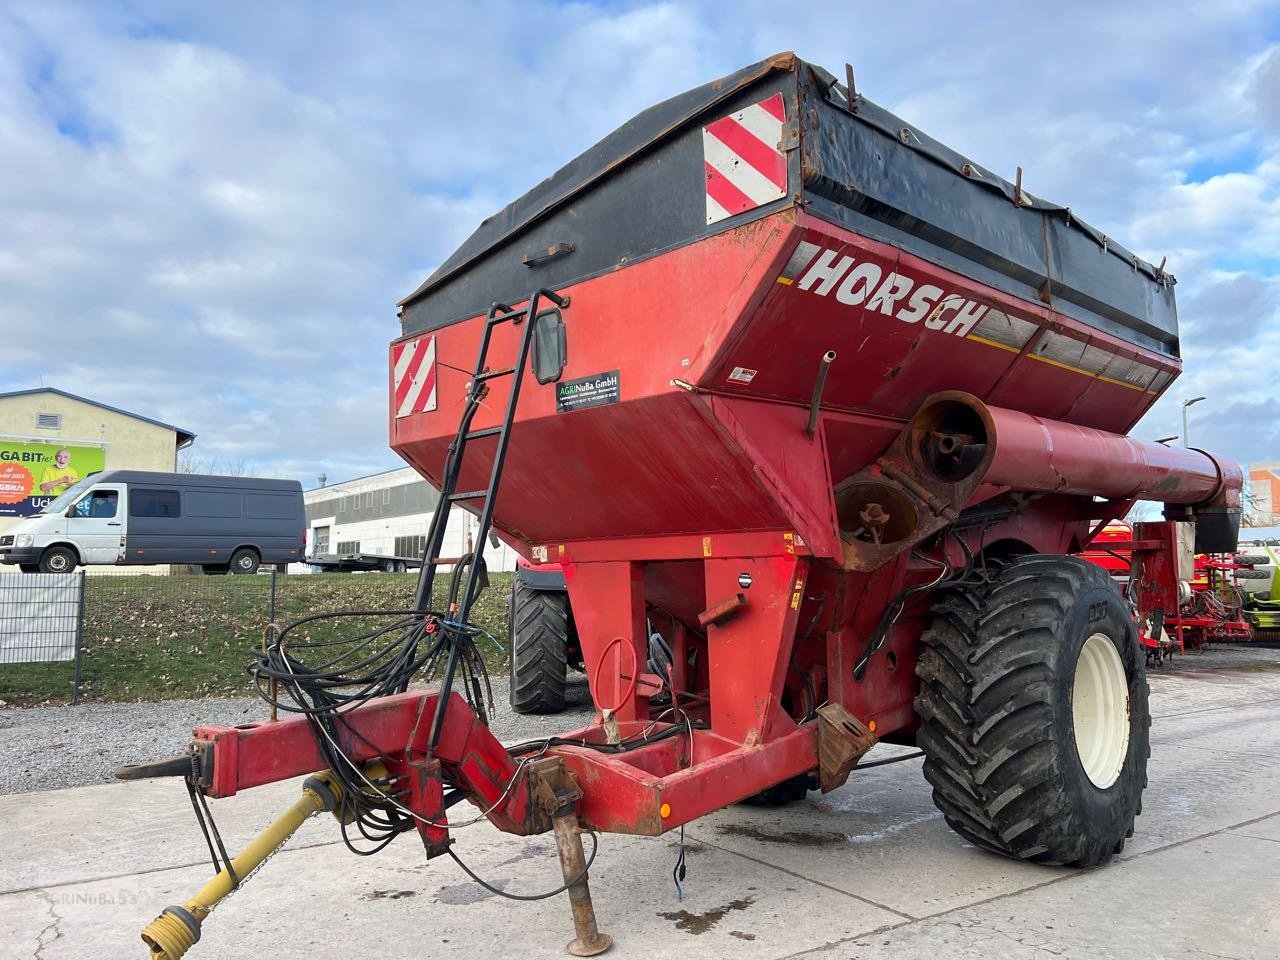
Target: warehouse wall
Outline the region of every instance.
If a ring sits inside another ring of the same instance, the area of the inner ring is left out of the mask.
[[[1264,462],[1249,465],[1249,484],[1252,503],[1246,512],[1248,521],[1255,525],[1270,525],[1280,522],[1280,461]]]
[[[308,553],[317,552],[318,532],[327,529],[327,549],[320,551],[328,554],[357,553],[418,556],[439,498],[438,492],[411,469],[405,468],[305,492],[308,532]],[[468,534],[473,536],[477,525],[474,517],[460,509],[453,512],[446,534],[443,556],[458,556],[465,552]],[[504,544],[495,549],[486,545],[485,556],[491,570],[509,571],[515,569],[516,553]]]

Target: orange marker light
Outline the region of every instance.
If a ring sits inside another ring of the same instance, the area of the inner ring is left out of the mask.
[[[662,819],[666,819],[670,817],[671,812],[671,808],[669,804],[665,802],[661,804],[659,812]]]
[[[877,725],[875,720],[870,720],[868,724],[868,729],[873,733],[877,730]]]

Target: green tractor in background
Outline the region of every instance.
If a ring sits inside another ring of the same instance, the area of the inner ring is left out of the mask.
[[[1255,562],[1252,569],[1270,575],[1264,578],[1240,581],[1243,593],[1243,616],[1253,629],[1255,641],[1280,641],[1280,545],[1246,545],[1241,544],[1241,550],[1247,550],[1259,560],[1265,555],[1267,563]]]

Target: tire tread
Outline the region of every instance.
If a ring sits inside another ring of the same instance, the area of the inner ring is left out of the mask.
[[[936,592],[932,621],[922,635],[917,671],[921,687],[915,704],[922,723],[917,740],[925,753],[924,774],[932,788],[934,801],[951,828],[971,843],[1015,858],[1049,864],[1090,866],[1107,861],[1117,848],[1113,839],[1096,837],[1080,811],[1066,799],[1064,765],[1054,741],[1056,682],[1062,655],[1058,626],[1072,610],[1082,586],[1095,584],[1117,589],[1106,571],[1073,557],[1035,555],[1013,559],[984,581],[947,585]],[[1150,754],[1143,735],[1142,758]],[[1132,834],[1132,816],[1125,832]]]
[[[563,711],[566,700],[568,643],[570,609],[567,595],[560,592],[531,590],[517,579],[511,598],[511,651],[510,702],[515,711],[522,714],[543,714]]]

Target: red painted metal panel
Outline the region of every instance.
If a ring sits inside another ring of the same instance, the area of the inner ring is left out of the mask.
[[[599,541],[572,541],[541,544],[533,547],[534,565],[539,565],[539,553],[544,550],[546,562],[567,562],[592,563],[612,561],[658,561],[730,556],[739,557],[809,555],[811,551],[806,543],[789,530],[781,529],[761,532],[754,531],[631,538],[616,538]]]
[[[584,563],[569,561],[564,564],[564,571],[587,676],[596,677],[607,647],[619,636],[633,648],[636,663],[644,663],[648,660],[643,585],[644,574],[641,564],[627,561]],[[615,711],[621,721],[648,720],[648,701],[640,696],[634,695]]]
[[[194,740],[212,742],[215,750],[213,787],[206,794],[216,797],[233,796],[237,791],[312,773],[327,766],[307,720],[301,716],[290,716],[279,720],[228,727],[204,726],[194,729]],[[347,722],[355,733],[339,738],[342,747],[352,759],[361,762],[376,756],[365,741],[382,744],[408,745],[419,708],[426,698],[434,705],[436,695],[413,692],[383,698],[347,715]]]
[[[739,747],[704,758],[698,755],[696,764],[658,776],[639,767],[640,758],[628,755],[611,756],[580,748],[560,747],[555,752],[575,775],[584,792],[578,809],[584,824],[593,829],[654,836],[745,798],[787,778],[817,768],[816,732],[812,723],[764,743]],[[687,752],[680,737],[660,745],[667,767]],[[664,819],[660,813],[665,802],[670,814]],[[695,739],[706,738],[705,732],[695,731]],[[657,750],[646,746],[645,752]]]
[[[699,385],[718,391],[805,403],[817,358],[829,348],[838,353],[827,388],[827,407],[905,420],[924,395],[957,388],[992,403],[1015,398],[1017,406],[1043,416],[1067,419],[1107,430],[1126,431],[1167,387],[1169,376],[1162,377],[1152,391],[1100,380],[1099,369],[1119,382],[1136,357],[1150,373],[1140,383],[1149,386],[1155,373],[1177,374],[1178,360],[1142,349],[1078,323],[1039,304],[1014,298],[891,247],[803,214],[788,252],[795,254],[772,281],[757,312],[743,319]],[[1078,352],[1055,342],[1044,356],[1044,331],[1081,344]],[[746,384],[731,374],[743,367],[756,374]]]
[[[755,464],[760,477],[791,525],[802,536],[814,556],[838,557],[841,552],[833,491],[834,482],[829,473],[824,431],[818,430],[811,439],[805,432],[806,412],[801,408],[735,398],[712,397],[708,406],[746,456]]]
[[[760,742],[767,724],[781,713],[781,694],[809,565],[808,560],[785,556],[753,559],[708,559],[705,563],[705,601],[709,608],[741,592],[748,600],[742,611],[707,628],[712,731],[736,743]],[[744,576],[750,586],[742,587]]]
[[[695,407],[701,401],[672,383],[676,380],[696,380],[710,353],[751,307],[764,278],[774,272],[785,239],[794,226],[785,213],[574,286],[565,315],[568,361],[563,380],[619,371],[619,404],[557,414],[556,385],[525,380],[495,516],[498,527],[522,540],[579,539],[778,527],[786,525],[785,516],[758,481],[750,463],[719,426]],[[475,318],[437,331],[437,410],[390,421],[392,447],[428,478],[438,483],[445,450],[456,428],[460,404],[474,361],[482,320]],[[493,440],[471,443],[459,486],[482,488],[490,466]],[[520,328],[502,324],[495,328],[489,363],[496,368],[511,362]],[[476,430],[499,424],[505,380],[494,380],[495,398],[472,422]]]

